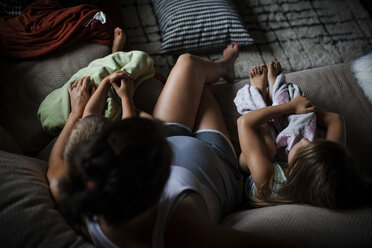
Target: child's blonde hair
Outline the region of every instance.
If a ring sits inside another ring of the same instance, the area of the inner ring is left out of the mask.
[[[106,124],[110,123],[110,120],[103,116],[95,115],[91,115],[79,120],[75,125],[66,143],[64,154],[64,160],[67,161],[71,155],[72,151],[75,150],[77,145],[83,142],[89,141],[93,135],[101,131]]]
[[[332,141],[319,139],[312,142],[298,150],[288,167],[287,178],[287,182],[281,185],[276,197],[271,197],[267,192],[272,191],[273,182],[266,186],[265,193],[261,199],[254,199],[254,205],[259,206],[263,206],[283,204],[305,204],[332,209],[339,209],[356,207],[365,204],[371,204],[364,200],[371,191],[371,184],[366,182],[358,171],[356,161],[344,147]]]

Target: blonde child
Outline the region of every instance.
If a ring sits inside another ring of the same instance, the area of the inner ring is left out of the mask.
[[[282,168],[275,160],[277,153],[276,145],[271,135],[268,121],[292,114],[305,114],[314,112],[315,108],[306,97],[298,96],[287,103],[271,106],[274,84],[278,75],[282,72],[279,62],[271,62],[268,68],[264,65],[254,67],[250,74],[251,84],[259,89],[268,106],[264,108],[258,109],[241,116],[238,120],[238,130],[241,149],[240,165],[242,170],[251,173],[251,181],[248,188],[253,205],[258,206],[265,206],[294,203],[305,204],[334,209],[353,207],[365,202],[360,195],[370,190],[370,185],[366,184],[356,170],[356,163],[346,148],[345,122],[341,116],[335,113],[316,113],[317,125],[326,129],[325,139],[317,139],[313,141],[303,138],[292,147],[288,154],[288,167]],[[269,83],[269,92],[265,91]]]

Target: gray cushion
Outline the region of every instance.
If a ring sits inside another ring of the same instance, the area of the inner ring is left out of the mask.
[[[200,0],[196,1],[188,0],[152,0],[157,19],[162,33],[161,53],[181,53],[185,52],[202,53],[223,48],[228,44],[236,42],[243,46],[252,44],[253,40],[244,27],[242,23],[239,15],[232,1],[226,0]]]
[[[237,230],[245,231],[262,235],[266,237],[272,237],[285,240],[290,240],[299,244],[303,244],[307,247],[333,247],[337,248],[344,247],[372,247],[372,208],[368,208],[356,210],[340,211],[333,211],[315,207],[295,205],[283,205],[279,206],[262,208],[239,212],[233,214],[227,217],[222,224]]]
[[[99,44],[86,42],[76,44],[69,48],[62,51],[46,55],[35,59],[22,61],[14,60],[0,60],[0,77],[2,80],[0,86],[0,115],[7,118],[0,118],[0,124],[15,140],[21,147],[24,153],[33,155],[39,152],[43,147],[49,143],[52,137],[45,133],[42,129],[40,122],[37,117],[37,111],[40,104],[45,97],[53,90],[61,86],[75,73],[80,69],[88,65],[93,60],[105,56],[111,52],[111,48]]]
[[[1,246],[10,247],[92,247],[69,226],[61,215],[51,197],[48,184],[45,177],[46,173],[47,164],[43,161],[19,155],[12,154],[0,151],[0,180],[1,184],[0,191],[0,221],[1,225],[0,240]]]
[[[22,153],[22,149],[12,136],[8,134],[8,133],[4,128],[0,126],[0,150],[16,153]]]

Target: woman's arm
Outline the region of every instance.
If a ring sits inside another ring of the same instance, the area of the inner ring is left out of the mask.
[[[294,114],[302,114],[311,112],[315,110],[315,106],[312,106],[309,100],[304,97],[300,96],[293,99],[288,103],[274,106],[270,106],[250,112],[242,116],[237,120],[239,140],[243,155],[246,161],[252,176],[252,178],[256,186],[255,191],[256,196],[259,196],[261,187],[268,183],[274,174],[274,169],[267,155],[264,142],[258,131],[258,127],[268,122],[269,120],[277,118],[283,115]]]
[[[320,127],[326,128],[326,139],[332,141],[333,141],[343,146],[346,146],[346,125],[343,117],[340,115],[336,113],[328,112],[318,112],[317,115],[317,122]]]
[[[75,124],[82,116],[85,107],[90,97],[89,90],[89,79],[90,78],[86,77],[82,79],[74,82],[71,82],[68,88],[70,98],[71,110],[66,123],[60,134],[57,139],[53,147],[49,157],[49,164],[47,173],[47,177],[50,185],[51,192],[55,200],[58,201],[59,197],[58,192],[58,182],[61,176],[63,176],[67,168],[63,157],[64,151],[65,146],[68,138]]]

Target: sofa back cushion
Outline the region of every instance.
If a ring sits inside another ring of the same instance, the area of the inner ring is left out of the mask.
[[[6,59],[0,61],[0,76],[1,80],[0,87],[0,114],[3,118],[0,119],[0,124],[7,132],[20,146],[25,154],[30,155],[36,155],[44,146],[48,144],[53,137],[44,132],[37,116],[37,111],[40,104],[43,100],[50,92],[66,83],[70,77],[80,69],[86,66],[95,59],[103,57],[110,53],[111,48],[95,43],[81,42],[62,51],[56,52],[30,60],[22,60],[24,61]]]
[[[1,184],[0,191],[0,221],[2,228],[0,235],[0,244],[10,247],[80,247],[93,247],[74,231],[67,223],[58,210],[51,196],[46,178],[47,163],[43,161],[23,156],[0,151],[0,180]]]
[[[266,207],[238,212],[231,215],[224,219],[222,224],[237,230],[244,231],[260,235],[264,237],[290,241],[295,243],[302,247],[372,247],[372,238],[371,234],[372,226],[372,208],[367,208],[355,210],[341,211],[334,211],[322,208],[300,205],[280,205],[282,206]]]

